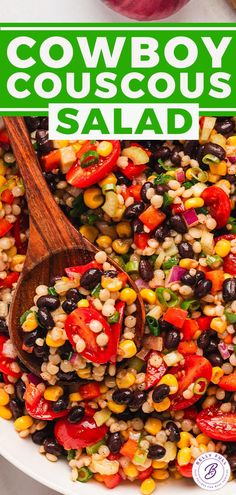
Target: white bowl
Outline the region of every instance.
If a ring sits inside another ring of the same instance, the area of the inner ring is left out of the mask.
[[[92,490],[96,490],[96,495],[109,495],[109,490],[99,483],[89,482],[87,484],[75,483],[70,480],[70,469],[66,462],[62,461],[55,463],[51,463],[43,456],[38,453],[37,447],[30,439],[22,440],[15,431],[12,422],[8,422],[0,419],[0,454],[15,466],[30,477],[52,489],[65,495],[91,495]],[[190,480],[184,479],[176,481],[172,480],[158,483],[157,492],[158,495],[169,495],[170,491],[175,495],[189,495],[189,490],[194,495],[211,495],[212,491],[206,491],[201,489]],[[119,495],[140,495],[139,487],[134,483],[124,483],[116,488],[112,493]],[[229,483],[222,489],[216,492],[219,495],[235,495],[235,481]]]

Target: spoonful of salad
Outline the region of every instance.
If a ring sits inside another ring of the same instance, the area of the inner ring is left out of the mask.
[[[64,215],[51,194],[44,179],[35,151],[31,143],[23,117],[5,117],[5,123],[9,136],[26,189],[30,219],[30,231],[27,255],[23,271],[15,291],[9,314],[9,325],[10,335],[20,359],[31,372],[54,385],[58,380],[72,382],[86,378],[86,367],[88,363],[94,374],[101,368],[136,354],[144,331],[145,313],[143,301],[133,280],[103,251],[99,251],[93,244],[77,231]],[[86,181],[97,156],[96,149],[83,150],[83,160],[87,162],[86,173],[81,174],[81,166],[77,165],[72,169],[74,180]],[[105,165],[109,166],[109,160],[101,155],[99,167],[95,167],[97,181],[101,179],[101,170]],[[113,160],[117,160],[121,152],[117,141],[111,149]],[[123,335],[123,330],[128,321],[130,330],[128,337]]]

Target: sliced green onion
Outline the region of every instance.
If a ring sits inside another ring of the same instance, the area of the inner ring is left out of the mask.
[[[109,317],[108,319],[108,323],[111,324],[118,323],[119,321],[120,316],[118,311],[116,311],[113,316]]]
[[[140,465],[146,464],[145,463],[147,459],[148,452],[140,449],[137,449],[136,453],[135,454],[133,459],[135,463],[136,463]]]
[[[126,263],[125,268],[126,272],[129,273],[134,273],[139,271],[139,262],[137,261],[128,261],[130,262]]]
[[[170,259],[169,260],[164,262],[162,266],[163,270],[168,270],[172,268],[174,266],[178,265],[178,261],[177,258],[174,257]]]
[[[49,287],[48,290],[48,294],[53,296],[57,296],[57,293],[54,287]]]
[[[189,189],[194,185],[193,182],[188,181],[183,183],[183,187],[186,189]]]
[[[28,310],[26,311],[21,315],[20,320],[20,324],[23,325],[27,318],[30,314],[35,314],[33,313],[37,314],[34,311]]]
[[[208,209],[205,207],[201,207],[196,209],[197,210],[197,214],[202,214],[207,215],[208,213]]]
[[[141,372],[142,369],[144,365],[144,361],[139,358],[136,356],[129,360],[129,368],[131,369],[135,369],[138,373]]]
[[[228,224],[230,224],[232,228],[231,227],[230,233],[235,234],[236,234],[236,218],[233,217],[229,217]]]
[[[171,204],[172,204],[174,199],[171,197],[169,195],[166,191],[163,196],[163,208],[165,208]]]
[[[98,220],[98,216],[96,214],[92,213],[90,214],[88,214],[87,217],[87,223],[90,225],[94,225],[94,223]]]
[[[155,178],[154,181],[154,185],[162,185],[168,183],[171,179],[172,181],[173,177],[167,174],[161,174]]]
[[[210,267],[217,268],[219,265],[223,263],[223,259],[218,255],[207,255],[206,260],[208,266]]]
[[[108,191],[106,194],[106,200],[103,206],[102,207],[103,211],[111,218],[116,216],[119,209],[119,202],[117,194],[113,191]]]
[[[227,311],[224,312],[224,313],[228,322],[231,324],[235,324],[236,322],[236,313],[231,313]]]
[[[173,171],[177,170],[177,167],[175,167],[172,165],[167,165],[160,159],[159,158],[158,162],[165,171]]]
[[[94,150],[89,150],[82,155],[80,160],[80,164],[82,168],[86,168],[99,162],[99,154]]]
[[[70,461],[76,457],[76,452],[78,452],[74,449],[72,449],[68,451],[67,456],[67,460]]]
[[[205,165],[209,165],[213,163],[219,163],[220,161],[220,159],[214,155],[212,154],[208,154],[203,157],[202,161]]]
[[[206,378],[202,377],[195,381],[193,389],[193,393],[199,395],[204,395],[207,389],[208,384],[208,380]],[[204,386],[203,390],[198,391],[198,385],[200,385],[203,384]]]
[[[86,452],[89,456],[90,455],[97,453],[100,447],[100,446],[104,445],[104,440],[101,440],[91,446],[87,447],[86,448]]]
[[[112,183],[108,184],[105,184],[102,188],[102,193],[104,194],[109,191],[114,191],[115,193],[116,189],[116,185]]]
[[[193,312],[200,308],[200,302],[196,300],[192,299],[191,300],[187,300],[182,302],[180,305],[181,309],[187,310],[191,312]]]
[[[77,481],[82,482],[87,482],[93,475],[93,473],[86,467],[84,467],[78,470],[78,474]]]
[[[146,316],[146,322],[151,334],[155,336],[159,336],[160,332],[160,328],[159,323],[157,319],[151,316]]]
[[[72,208],[70,212],[70,217],[73,218],[80,218],[82,214],[86,211],[87,211],[87,208],[84,202],[83,197],[83,193],[82,193],[73,201],[72,206]]]
[[[171,289],[167,289],[163,287],[161,287],[156,289],[156,294],[159,301],[163,306],[172,307],[176,306],[179,302],[179,298]],[[165,295],[169,294],[170,298],[168,301],[165,299]]]
[[[200,182],[204,183],[208,181],[208,173],[205,171],[201,170],[198,175],[198,178]]]
[[[102,288],[101,284],[99,284],[91,291],[91,295],[96,298],[98,298],[101,290]]]

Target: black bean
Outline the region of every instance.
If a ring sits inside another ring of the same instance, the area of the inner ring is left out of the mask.
[[[149,189],[154,187],[152,182],[148,181],[144,183],[141,190],[141,197],[144,202],[145,203],[149,203],[150,201],[151,200],[147,198],[147,193]]]
[[[74,288],[67,290],[66,296],[67,300],[72,301],[76,303],[80,301],[83,297],[80,293],[78,289]]]
[[[218,341],[217,337],[212,337],[214,338],[211,338],[209,342],[208,347],[206,350],[207,353],[214,353],[218,351]]]
[[[180,439],[180,433],[179,429],[176,424],[172,421],[168,421],[166,425],[167,435],[168,433],[168,439],[172,442],[178,442]]]
[[[85,412],[84,408],[81,406],[74,406],[70,411],[67,418],[70,423],[74,424],[79,422],[83,419]]]
[[[64,450],[62,446],[59,444],[55,438],[46,438],[43,443],[44,448],[47,454],[48,453],[54,455],[57,457],[58,457],[63,454]]]
[[[36,139],[39,153],[43,155],[47,155],[52,149],[52,140],[51,142],[48,138],[48,133],[47,131],[43,129],[40,129],[36,131]]]
[[[187,232],[188,230],[185,223],[183,219],[180,215],[175,215],[170,218],[170,225],[172,229],[179,233],[183,234]]]
[[[205,280],[205,274],[204,272],[200,270],[201,271],[197,271],[195,276],[196,282],[197,283],[200,281]]]
[[[227,174],[223,177],[231,183],[229,184],[235,184],[236,182],[236,175],[234,174]]]
[[[160,319],[159,322],[160,328],[162,332],[166,332],[169,331],[169,330],[174,328],[172,324],[162,319]]]
[[[15,390],[16,396],[19,400],[20,402],[24,403],[24,395],[26,390],[26,386],[24,382],[22,380],[18,380],[16,384],[15,385]]]
[[[12,413],[14,419],[16,419],[22,416],[24,412],[24,408],[22,403],[19,399],[15,398],[13,399],[11,399],[9,403],[9,407]]]
[[[169,394],[170,392],[170,388],[169,386],[165,384],[161,384],[154,388],[152,396],[152,399],[154,403],[159,403],[163,401]]]
[[[0,317],[0,334],[8,337],[9,336],[9,332],[7,324],[4,318],[2,317]]]
[[[140,408],[146,400],[146,392],[144,391],[136,390],[133,392],[132,401],[129,405],[129,406],[132,410],[136,410]]]
[[[114,269],[110,269],[112,270],[107,270],[103,272],[103,275],[106,277],[112,278],[116,278],[118,275],[117,271]]]
[[[87,270],[82,276],[80,280],[80,286],[88,290],[92,290],[93,289],[100,283],[102,275],[102,271],[98,269],[94,268],[90,268],[92,269]]]
[[[57,276],[51,277],[49,282],[49,286],[52,287],[54,286],[57,281],[61,279],[61,278],[58,274]]]
[[[171,153],[170,149],[166,146],[161,146],[155,153],[155,159],[162,159],[160,160],[165,161],[169,159]]]
[[[69,404],[69,400],[67,395],[64,395],[57,400],[57,401],[52,403],[52,410],[55,412],[59,412],[63,411],[67,409]]]
[[[72,351],[72,347],[69,341],[67,340],[64,345],[59,348],[58,347],[58,352],[61,357],[62,360],[68,360],[68,356],[70,355]]]
[[[132,185],[132,181],[129,179],[119,171],[117,171],[115,175],[116,175],[117,179],[117,184],[120,185],[127,185],[125,186],[130,187]]]
[[[194,293],[195,297],[198,299],[205,297],[211,290],[212,286],[212,282],[209,280],[203,280],[199,282],[198,282],[195,288]]]
[[[145,206],[143,202],[134,202],[133,204],[127,207],[124,213],[124,218],[128,220],[132,220],[137,218],[144,210]]]
[[[215,123],[215,128],[219,134],[220,133],[223,134],[223,135],[231,133],[234,129],[234,123],[231,119],[227,118],[218,118],[216,124]]]
[[[40,120],[40,127],[43,129],[48,130],[48,117],[41,117]]]
[[[195,158],[197,157],[197,153],[199,146],[199,141],[193,140],[189,141],[185,141],[183,148],[184,150],[185,155],[191,156],[189,157],[191,158]]]
[[[37,315],[39,323],[48,330],[51,330],[55,325],[52,315],[46,307],[41,307],[38,312]]]
[[[196,281],[196,277],[191,275],[190,274],[189,272],[185,274],[181,277],[181,282],[185,285],[192,287],[195,285]]]
[[[35,443],[37,445],[43,445],[44,440],[49,437],[50,432],[48,427],[46,427],[42,430],[36,431],[36,432],[32,434],[31,438],[34,444]]]
[[[69,300],[65,300],[62,304],[62,308],[65,312],[65,313],[69,314],[77,308],[77,303],[73,301]]]
[[[226,152],[223,147],[215,143],[210,142],[205,145],[204,146],[204,156],[208,154],[211,154],[215,156],[220,160],[224,160],[226,156]]]
[[[223,298],[225,302],[230,302],[235,300],[236,298],[236,278],[229,278],[225,280],[223,284]]]
[[[34,352],[35,356],[44,361],[48,361],[49,351],[49,349],[45,342],[44,342],[43,346],[39,346],[35,344],[34,347]]]
[[[149,447],[148,454],[148,458],[153,459],[160,459],[164,457],[166,453],[166,449],[161,445],[159,445],[155,444],[157,445],[152,445]]]
[[[128,405],[132,400],[132,396],[133,394],[132,390],[128,389],[129,388],[125,388],[123,389],[119,389],[115,390],[112,396],[113,401],[117,403],[118,404],[124,405]]]
[[[170,230],[168,226],[169,225],[163,224],[155,230],[154,235],[155,239],[160,242],[164,242],[167,236],[168,237],[170,234]]]
[[[212,332],[207,330],[206,330],[201,333],[197,340],[197,344],[199,348],[204,350],[208,348],[210,341],[212,337]]]
[[[194,257],[194,252],[192,247],[188,242],[184,241],[185,242],[181,242],[178,246],[179,253],[182,259],[184,258],[188,258],[193,259]]]
[[[168,192],[169,191],[169,187],[166,185],[160,185],[160,184],[156,186],[156,194],[161,195],[163,196],[165,192]]]
[[[136,233],[143,233],[144,231],[144,225],[139,219],[135,219],[137,220],[132,221],[132,227],[134,235]]]
[[[174,165],[179,166],[181,165],[181,158],[179,154],[181,150],[181,147],[177,146],[175,146],[172,151],[171,154],[170,159]]]
[[[59,371],[57,375],[58,379],[61,381],[69,383],[74,382],[79,382],[80,380],[76,372],[64,372],[60,370]]]
[[[153,267],[150,261],[146,258],[141,258],[140,262],[139,263],[139,272],[140,276],[144,281],[148,282],[153,279],[154,273]]]
[[[175,328],[169,330],[168,331],[164,336],[164,345],[167,350],[172,350],[177,349],[181,339],[180,334],[180,332]]]
[[[48,296],[41,296],[37,301],[37,306],[40,308],[44,307],[51,311],[53,311],[60,307],[60,301],[58,297],[56,296],[50,295],[46,295]]]
[[[33,117],[25,117],[26,124],[30,132],[32,132],[39,128],[40,126],[40,118],[35,116],[31,116]]]
[[[229,463],[231,467],[232,472],[235,472],[236,470],[236,454],[229,456],[228,459]]]
[[[40,331],[41,330],[37,329],[31,332],[27,333],[26,332],[23,336],[23,342],[25,346],[29,347],[33,347],[37,339],[40,335]]]
[[[133,419],[133,418],[136,413],[132,412],[131,410],[127,408],[126,410],[121,413],[117,414],[115,414],[116,419],[120,421],[127,421]]]
[[[114,433],[110,433],[107,440],[107,445],[109,449],[112,454],[118,454],[123,444],[123,440],[121,434],[118,432]]]
[[[215,352],[213,353],[207,354],[207,358],[214,367],[217,366],[221,367],[223,365],[224,361],[220,353],[219,352]]]

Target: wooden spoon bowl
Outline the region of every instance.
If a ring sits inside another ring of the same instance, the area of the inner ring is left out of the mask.
[[[22,349],[23,339],[23,334],[20,323],[20,316],[34,304],[33,300],[37,286],[42,284],[47,286],[52,278],[63,274],[65,267],[86,264],[92,260],[98,249],[77,231],[64,215],[51,194],[44,179],[23,118],[19,117],[5,117],[5,124],[8,131],[11,143],[26,189],[30,221],[30,232],[28,248],[24,268],[16,288],[10,308],[9,319],[9,326],[10,336],[14,344],[19,358],[30,371],[40,377],[42,360],[38,359],[33,355],[26,352]],[[145,312],[142,299],[133,280],[128,276],[128,283],[138,294],[136,303],[137,307],[137,320],[135,340],[139,347],[144,332]],[[107,259],[119,273],[123,270],[111,259]]]

